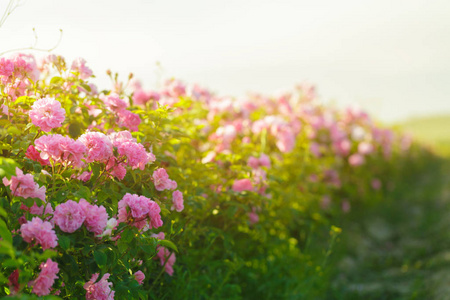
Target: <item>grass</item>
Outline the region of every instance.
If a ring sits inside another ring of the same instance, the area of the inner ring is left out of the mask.
[[[428,145],[434,152],[422,155],[417,159],[405,163],[397,177],[392,179],[397,185],[392,189],[383,190],[383,201],[371,206],[364,205],[353,207],[351,212],[342,219],[339,225],[343,230],[340,240],[333,252],[332,280],[325,299],[450,299],[450,119],[449,115],[436,117],[419,118],[397,125],[399,129],[408,131],[419,141]]]
[[[433,116],[417,118],[412,118],[402,123],[395,125],[402,131],[411,134],[416,140],[427,145],[441,154],[450,155],[450,115],[441,115],[439,116]]]

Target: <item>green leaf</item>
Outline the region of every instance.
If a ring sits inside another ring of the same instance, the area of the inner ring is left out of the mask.
[[[12,236],[10,231],[7,227],[6,223],[1,219],[0,220],[0,236],[6,241],[10,243],[12,243]]]
[[[96,179],[100,174],[100,168],[101,168],[100,164],[96,163],[92,164],[91,165],[91,169],[93,173],[92,179]]]
[[[80,198],[83,198],[87,200],[90,200],[91,196],[91,192],[89,188],[86,186],[81,186],[77,192],[74,194]]]
[[[12,257],[13,258],[15,258],[15,254],[14,249],[11,243],[5,240],[1,240],[0,243],[0,253],[6,254]]]
[[[81,123],[76,122],[69,124],[69,133],[70,137],[75,138],[79,137],[82,133]]]
[[[101,191],[97,193],[97,199],[99,203],[101,203],[110,197],[110,194],[109,194],[103,190],[101,190]]]
[[[32,123],[28,123],[24,129],[24,131],[26,131],[31,128],[34,124]]]
[[[8,280],[1,272],[0,275],[0,282],[1,284],[9,282],[8,281]]]
[[[0,157],[0,178],[5,177],[5,176],[9,178],[12,176],[16,175],[16,167],[20,168],[20,165],[13,160],[13,159],[2,157]]]
[[[178,252],[178,250],[175,244],[172,242],[168,240],[161,240],[157,243],[160,245],[165,246],[170,248],[176,252]]]
[[[131,242],[131,240],[132,240],[134,236],[134,232],[129,228],[126,228],[121,235],[121,240],[127,243]]]
[[[107,255],[101,251],[95,251],[94,254],[94,258],[99,267],[101,268],[105,266],[106,266],[107,260]]]
[[[7,217],[7,213],[6,212],[1,206],[0,208],[0,216],[2,216],[6,218]]]
[[[138,289],[137,291],[139,295],[140,299],[144,300],[149,298],[146,291],[142,290],[143,289]]]
[[[31,105],[36,99],[32,97],[28,96],[20,96],[22,97],[18,97],[14,102],[14,105],[22,107],[27,107],[31,106]]]
[[[155,254],[156,248],[151,246],[152,245],[141,245],[140,248],[145,252],[148,254]]]
[[[91,92],[91,88],[88,84],[82,83],[78,84],[86,90],[86,91]]]
[[[56,76],[52,78],[50,82],[50,84],[58,85],[62,85],[64,83],[64,79],[60,77],[59,77]]]
[[[15,259],[7,259],[3,261],[2,262],[2,267],[7,268],[16,268],[20,266],[21,264],[20,262]]]
[[[52,258],[56,256],[57,254],[56,250],[48,249],[41,254],[36,254],[36,256],[40,261],[44,261],[48,259],[48,258]]]
[[[23,200],[23,202],[26,206],[30,208],[34,205],[35,201],[34,202],[33,198],[27,198]]]
[[[70,248],[70,238],[66,236],[62,235],[61,235],[59,236],[58,237],[58,243],[61,247],[65,251]]]
[[[0,142],[0,150],[12,150],[12,148],[11,144],[1,141]]]
[[[23,132],[21,130],[14,126],[10,126],[9,128],[8,126],[7,132],[12,135],[19,135]]]

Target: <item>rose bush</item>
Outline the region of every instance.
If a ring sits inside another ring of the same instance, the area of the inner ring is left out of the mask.
[[[89,80],[94,74],[83,59],[76,59],[69,68],[61,56],[49,55],[37,63],[31,54],[17,54],[0,60],[1,122],[0,135],[0,176],[3,182],[0,192],[0,281],[3,286],[0,294],[21,297],[28,295],[94,299],[208,298],[315,296],[317,286],[326,282],[326,260],[341,229],[333,226],[334,220],[363,201],[379,201],[384,189],[391,185],[398,165],[393,163],[409,153],[410,141],[390,130],[380,127],[364,112],[353,109],[340,111],[317,104],[314,87],[303,84],[288,92],[271,97],[256,94],[240,99],[218,96],[196,85],[188,86],[176,79],[167,80],[159,90],[147,90],[130,76],[127,82],[121,82],[109,72],[113,89],[100,91]]]

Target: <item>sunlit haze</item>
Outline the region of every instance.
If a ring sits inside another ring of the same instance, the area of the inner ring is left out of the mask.
[[[40,0],[22,2],[0,29],[0,52],[16,48],[28,47],[34,42],[33,27],[38,35],[37,48],[52,48],[59,39],[59,28],[63,30],[62,40],[54,52],[70,60],[81,55],[96,74],[95,82],[105,88],[109,83],[104,71],[108,69],[119,72],[124,79],[131,71],[149,87],[154,86],[160,77],[177,77],[188,83],[199,83],[218,93],[238,96],[250,91],[271,93],[292,87],[296,83],[306,81],[316,84],[321,100],[342,105],[357,105],[374,114],[376,118],[390,122],[416,115],[450,113],[450,5],[448,1],[324,1],[205,1],[138,1],[86,0],[72,1]],[[0,0],[0,13],[4,11],[8,1]],[[37,56],[46,54],[36,52]]]

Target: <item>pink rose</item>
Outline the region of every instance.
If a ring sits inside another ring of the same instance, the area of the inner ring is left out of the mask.
[[[61,107],[61,103],[53,98],[47,97],[35,101],[29,113],[30,118],[33,124],[40,128],[42,130],[47,132],[54,128],[62,127],[62,123],[65,119],[65,110]]]
[[[174,191],[172,195],[173,196],[172,200],[173,206],[172,204],[171,210],[176,210],[177,212],[181,212],[184,208],[183,202],[184,202],[183,198],[183,194],[180,191],[176,190],[178,191]]]
[[[86,146],[87,150],[87,155],[86,162],[90,163],[95,161],[100,162],[106,162],[113,154],[113,146],[109,138],[105,134],[98,132],[87,132],[79,137],[78,140]]]
[[[168,190],[172,190],[176,189],[177,185],[178,184],[174,181],[169,179],[167,172],[164,168],[159,168],[153,172],[153,180],[156,190],[161,191],[168,189]]]
[[[80,199],[79,205],[81,206],[84,211],[85,217],[84,224],[88,230],[98,235],[102,234],[107,225],[108,219],[108,215],[104,206],[91,205],[84,199]]]
[[[251,180],[249,179],[241,179],[239,180],[235,180],[232,187],[232,190],[236,192],[248,191],[252,191],[253,190],[253,186]]]
[[[72,233],[81,227],[86,218],[85,212],[82,206],[78,203],[72,200],[69,200],[64,203],[58,205],[55,209],[54,216],[55,224],[59,226],[61,230],[65,232]]]
[[[134,276],[137,282],[138,282],[141,286],[143,282],[145,278],[145,277],[144,273],[142,271],[139,271],[135,272],[133,276]]]
[[[58,239],[54,231],[51,223],[46,221],[42,221],[39,217],[33,217],[32,220],[25,223],[20,226],[21,234],[24,240],[28,243],[34,242],[40,244],[44,250],[51,248],[55,248],[58,244],[57,241]]]
[[[85,80],[92,76],[93,74],[92,70],[88,67],[86,65],[86,61],[82,58],[78,58],[74,60],[71,66],[71,71],[74,71],[79,73],[79,77],[83,80]]]
[[[110,276],[110,273],[105,273],[101,279],[97,282],[94,282],[99,278],[99,273],[95,273],[88,282],[85,283],[83,287],[86,291],[86,300],[113,300],[115,292],[111,289],[112,283],[107,281]]]
[[[174,271],[173,266],[176,260],[176,258],[175,254],[170,252],[167,248],[160,246],[158,246],[157,251],[157,256],[160,260],[161,267],[165,265],[165,270],[168,275],[172,276]]]
[[[40,265],[41,271],[37,279],[29,283],[33,288],[32,292],[39,296],[44,296],[49,294],[51,288],[55,280],[59,277],[55,275],[59,272],[58,264],[50,259],[46,259],[48,260]]]
[[[364,164],[365,161],[364,156],[358,153],[354,153],[356,154],[351,155],[348,159],[350,165],[353,166],[359,166],[363,164]]]
[[[119,201],[118,206],[118,221],[121,223],[128,223],[130,219],[132,220],[131,224],[139,229],[148,229],[157,228],[163,225],[160,213],[162,211],[157,203],[144,196],[138,196],[140,195],[126,193],[123,198]]]
[[[45,202],[45,196],[46,190],[45,186],[41,187],[36,183],[34,181],[33,175],[29,174],[24,175],[23,171],[16,167],[16,176],[12,176],[10,181],[5,176],[3,179],[3,184],[6,186],[10,186],[12,196],[17,196],[25,198],[38,198]]]

